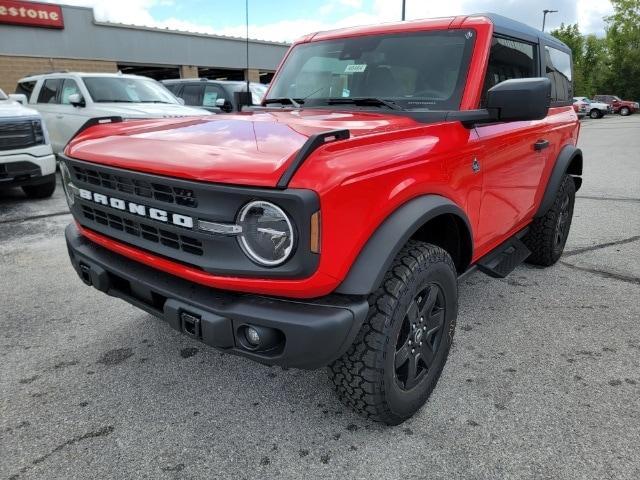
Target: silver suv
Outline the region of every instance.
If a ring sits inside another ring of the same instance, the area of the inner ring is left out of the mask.
[[[162,85],[153,79],[134,75],[95,73],[57,72],[26,77],[18,81],[16,93],[27,95],[29,106],[40,112],[44,118],[48,128],[54,153],[61,153],[70,139],[91,119],[106,117],[118,117],[126,119],[181,117],[211,115],[206,110],[186,106]]]

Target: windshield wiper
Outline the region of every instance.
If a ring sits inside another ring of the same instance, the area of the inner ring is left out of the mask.
[[[384,106],[390,109],[397,110],[404,110],[404,109],[392,101],[374,97],[358,97],[350,98],[346,97],[344,98],[331,98],[327,99],[326,103],[330,105],[347,104],[353,104],[359,106]]]
[[[144,100],[139,102],[140,103],[157,103],[168,104],[172,104],[171,102],[159,100]]]
[[[95,100],[96,103],[134,103],[130,100],[114,99],[102,99],[98,100]]]
[[[294,107],[296,108],[300,108],[304,101],[303,99],[295,99],[288,97],[282,97],[280,98],[272,98],[266,99],[262,102],[265,104],[277,103],[286,104],[290,104]]]

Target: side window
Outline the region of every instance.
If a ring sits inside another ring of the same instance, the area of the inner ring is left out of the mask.
[[[17,94],[24,94],[27,98],[29,101],[36,84],[36,81],[25,81],[23,82],[18,83],[15,92]]]
[[[207,107],[216,107],[216,100],[219,98],[225,98],[224,94],[220,88],[214,85],[207,85],[204,91],[204,95],[202,101],[202,106]]]
[[[171,84],[165,84],[164,86],[175,95],[176,95],[179,89],[180,85],[179,83],[175,83]]]
[[[494,37],[492,43],[482,96],[482,104],[485,105],[487,92],[490,88],[503,81],[510,79],[536,77],[537,75],[536,62],[536,49],[533,44],[500,37]]]
[[[182,91],[181,96],[184,100],[186,105],[198,106],[200,104],[203,87],[202,85],[185,85]]]
[[[573,94],[572,81],[571,56],[567,53],[545,45],[546,74],[552,83],[552,91],[551,95],[552,101],[565,102],[570,100]]]
[[[57,96],[62,84],[62,79],[48,79],[44,81],[44,82],[39,94],[38,99],[38,103],[58,103]]]
[[[76,82],[72,79],[64,79],[62,87],[62,91],[60,101],[63,104],[70,104],[69,100],[69,96],[73,94],[80,94],[80,90],[79,90]]]

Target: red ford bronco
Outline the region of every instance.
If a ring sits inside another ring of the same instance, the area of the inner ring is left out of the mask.
[[[75,221],[65,229],[71,261],[83,282],[168,321],[172,327],[214,347],[264,363],[301,368],[327,367],[341,401],[372,419],[396,425],[414,414],[426,402],[443,369],[454,335],[458,301],[457,279],[477,269],[493,277],[504,277],[523,261],[545,266],[553,265],[562,254],[571,224],[576,190],[581,186],[582,152],[576,147],[579,125],[573,106],[571,50],[551,36],[493,13],[354,28],[311,34],[294,43],[284,59],[261,106],[237,114],[210,117],[116,122],[88,127],[67,145],[61,167],[66,197]]]

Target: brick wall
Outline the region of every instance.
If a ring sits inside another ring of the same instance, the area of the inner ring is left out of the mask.
[[[259,83],[260,81],[260,74],[259,76],[260,71],[256,69],[248,69],[250,70],[245,70],[245,81],[248,78],[249,81]]]
[[[87,72],[117,72],[117,66],[115,62],[105,61],[50,58],[29,57],[23,56],[12,56],[0,55],[0,88],[7,93],[14,93],[17,82],[19,79],[30,74],[42,73],[54,70],[63,70]]]
[[[198,67],[194,66],[184,65],[182,65],[180,71],[180,78],[186,79],[191,78],[198,78]]]

